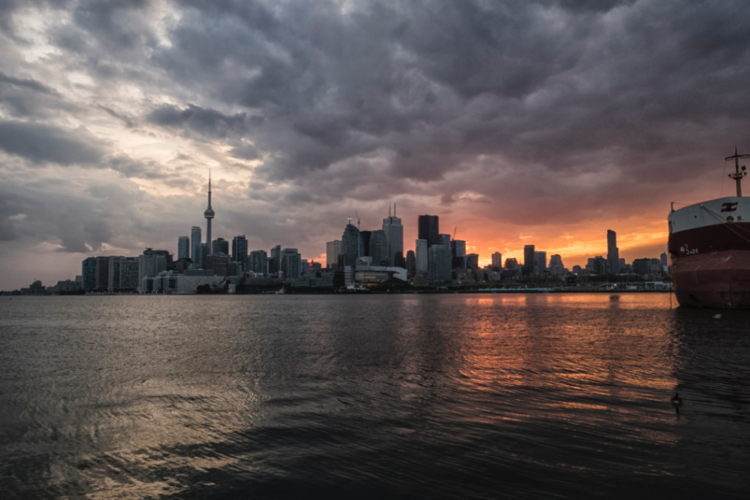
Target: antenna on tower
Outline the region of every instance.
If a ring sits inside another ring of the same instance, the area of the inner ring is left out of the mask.
[[[394,215],[392,216],[396,217],[397,216],[396,213],[396,203],[394,203]]]
[[[388,216],[390,219],[391,215],[391,207],[389,203],[389,216]]]

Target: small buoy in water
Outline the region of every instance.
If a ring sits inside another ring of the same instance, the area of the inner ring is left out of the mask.
[[[715,319],[721,319],[722,315],[720,314],[716,314],[712,317]]]
[[[679,414],[679,409],[682,404],[683,404],[683,400],[680,398],[678,393],[676,392],[674,396],[671,399],[671,403],[675,408],[677,414]]]

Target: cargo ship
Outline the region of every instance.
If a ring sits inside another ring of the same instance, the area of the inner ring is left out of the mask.
[[[735,154],[725,159],[734,161],[735,171],[728,176],[736,181],[736,196],[726,197],[706,201],[675,210],[674,205],[668,218],[669,232],[668,252],[670,257],[672,285],[678,303],[684,307],[731,309],[750,309],[750,197],[742,197],[742,180],[747,174],[745,166],[740,166],[739,160],[750,156],[746,154],[738,154],[735,146]]]

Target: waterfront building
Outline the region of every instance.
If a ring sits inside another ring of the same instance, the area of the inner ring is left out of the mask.
[[[492,254],[492,267],[497,268],[501,268],[502,266],[502,254],[498,252],[496,252]]]
[[[620,274],[619,248],[617,247],[616,236],[616,232],[608,229],[607,234],[607,243],[608,249],[607,258],[609,270],[610,274]]]
[[[189,256],[197,266],[200,266],[200,256],[201,234],[201,228],[198,226],[192,226],[191,231],[191,252]]]
[[[243,264],[243,266],[246,265],[248,258],[248,243],[247,239],[245,235],[238,235],[233,238],[232,243],[232,259]]]
[[[342,244],[341,240],[335,240],[326,243],[326,266],[330,269],[335,269],[338,265],[338,257],[341,253]]]
[[[416,242],[416,251],[415,258],[416,274],[427,274],[429,269],[429,265],[428,244],[427,240],[423,239],[417,239]]]
[[[530,275],[534,273],[534,265],[535,245],[524,245],[524,258],[523,271],[524,275]]]
[[[150,248],[147,248],[138,258],[139,267],[138,280],[138,284],[142,287],[144,278],[149,277],[153,277],[163,271],[167,271],[167,261],[165,255]],[[143,293],[142,289],[138,290]]]
[[[230,276],[231,257],[227,254],[223,253],[212,253],[206,257],[206,269],[212,271],[215,276]]]
[[[103,256],[97,256],[96,259],[96,264],[95,275],[96,277],[95,290],[100,292],[104,292],[108,290],[109,280],[109,257]]]
[[[208,285],[213,289],[222,289],[226,283],[227,278],[224,276],[218,276],[210,274],[206,274],[201,271],[194,270],[189,271],[184,274],[174,274],[168,271],[164,271],[153,277],[145,277],[141,285],[142,293],[153,293],[190,294],[195,293],[198,287],[204,285]]]
[[[425,240],[427,243],[427,248],[440,243],[439,224],[439,217],[430,215],[420,215],[418,218],[418,239]]]
[[[61,280],[55,285],[54,290],[54,294],[69,294],[77,292],[79,293],[82,289],[80,282],[71,280]]]
[[[261,274],[268,274],[268,260],[267,253],[263,250],[255,250],[250,252],[249,261],[249,270],[254,273]]]
[[[667,254],[665,253],[661,253],[660,256],[660,262],[661,266],[667,267],[668,265],[668,261]]]
[[[446,245],[434,245],[428,248],[428,278],[430,282],[437,283],[450,282],[452,277],[451,254],[450,247]]]
[[[90,257],[83,260],[82,265],[82,287],[84,291],[89,292],[94,291],[96,287],[96,257]]]
[[[108,281],[107,291],[112,292],[120,292],[133,291],[137,290],[139,275],[139,267],[138,258],[114,256],[109,258]]]
[[[397,254],[400,254],[402,260],[404,255],[403,236],[403,229],[402,220],[396,216],[396,210],[394,204],[394,211],[393,215],[383,219],[383,224],[382,229],[385,235],[388,249],[387,252],[390,266],[397,265]]]

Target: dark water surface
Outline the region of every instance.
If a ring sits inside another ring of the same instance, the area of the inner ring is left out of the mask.
[[[628,294],[615,301],[607,295],[451,295],[303,296],[161,296],[0,298],[0,498],[34,498],[599,498],[746,498],[750,489],[750,312],[731,312],[670,310],[668,294]],[[676,389],[686,401],[678,417],[669,401]]]

